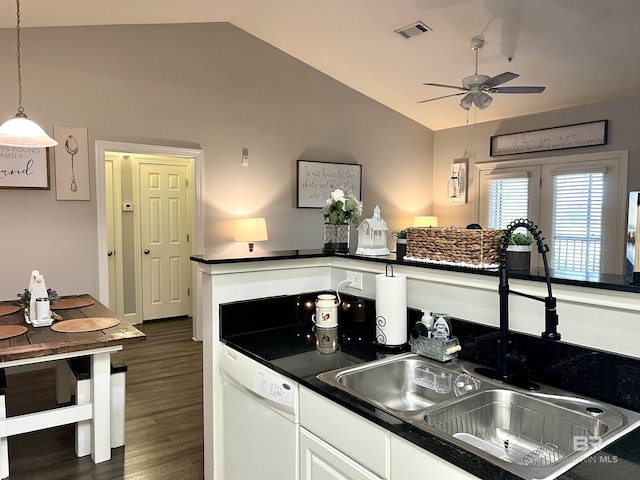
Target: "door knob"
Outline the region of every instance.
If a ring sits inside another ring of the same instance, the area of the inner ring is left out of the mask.
[[[149,249],[145,249],[144,251],[145,252],[143,253],[148,255],[150,252],[150,250]]]
[[[113,251],[109,250],[107,254],[108,256],[112,256],[113,255]]]

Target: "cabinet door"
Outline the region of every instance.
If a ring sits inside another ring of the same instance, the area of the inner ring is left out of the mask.
[[[381,480],[381,478],[366,469],[345,455],[303,428],[300,428],[300,480]]]
[[[300,426],[304,428],[366,468],[381,477],[385,476],[388,469],[388,460],[389,452],[388,441],[389,433],[380,427],[327,399],[301,386],[300,391]]]
[[[428,478],[436,479],[445,478],[448,480],[479,480],[477,477],[451,464],[431,453],[395,436],[391,436],[391,460],[390,464],[391,472],[390,480],[404,480],[416,478],[416,472],[428,472]]]

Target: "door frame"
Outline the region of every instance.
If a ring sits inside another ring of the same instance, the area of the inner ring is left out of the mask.
[[[176,147],[95,140],[95,164],[98,247],[98,293],[100,302],[109,305],[109,279],[107,254],[108,250],[107,237],[108,229],[106,217],[105,168],[104,170],[105,156],[109,152],[132,155],[140,154],[145,155],[172,156],[193,159],[194,163],[194,171],[193,186],[195,199],[193,225],[192,254],[204,251],[204,156],[202,150]],[[197,301],[200,290],[200,278],[195,267],[192,271],[192,286],[193,338],[197,340],[202,340],[202,305]]]

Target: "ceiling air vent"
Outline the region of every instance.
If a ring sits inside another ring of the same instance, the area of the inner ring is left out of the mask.
[[[430,31],[432,31],[432,29],[422,22],[420,20],[409,25],[393,31],[406,39],[409,39]]]

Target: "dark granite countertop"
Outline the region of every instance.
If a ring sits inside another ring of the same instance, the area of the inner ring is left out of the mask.
[[[221,312],[222,341],[230,347],[346,408],[358,415],[427,450],[453,464],[483,479],[513,479],[518,477],[459,447],[400,420],[360,400],[317,379],[317,374],[334,369],[366,362],[400,352],[384,352],[375,345],[371,325],[357,316],[341,319],[338,338],[340,347],[336,353],[324,355],[317,352],[313,325],[300,312],[299,299],[293,304],[290,297],[286,296],[254,302],[240,302],[223,306]],[[581,462],[558,478],[565,480],[594,480],[598,479],[618,480],[640,478],[640,428],[632,432],[597,454]],[[288,315],[278,315],[279,320],[270,321],[261,316],[259,323],[254,323],[249,319],[258,317],[250,314],[254,306],[264,311],[262,301],[273,302],[282,308],[281,312],[291,312],[290,320],[295,318],[294,324],[282,325],[280,320]]]
[[[394,253],[386,256],[366,256],[351,254],[339,254],[325,253],[321,250],[288,250],[284,251],[259,252],[240,256],[230,256],[222,254],[212,254],[194,255],[189,258],[194,262],[211,265],[293,259],[316,258],[335,256],[369,261],[374,263],[406,265],[414,267],[482,275],[498,276],[497,270],[477,269],[412,261],[397,260]],[[624,275],[608,274],[591,274],[583,277],[563,275],[551,271],[552,283],[559,284],[620,291],[640,293],[640,285],[633,285]],[[545,282],[544,271],[536,268],[528,272],[513,272],[508,274],[510,278]]]

